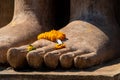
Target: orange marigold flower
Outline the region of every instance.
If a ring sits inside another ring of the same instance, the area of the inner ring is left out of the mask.
[[[66,47],[65,44],[56,44],[55,47],[57,49],[65,48]]]
[[[46,39],[52,41],[57,41],[57,45],[56,43],[55,47],[57,49],[65,48],[66,47],[65,44],[63,44],[61,40],[64,40],[66,37],[67,36],[63,33],[59,31],[53,30],[51,30],[51,31],[39,34],[37,37],[38,41],[40,39]],[[32,48],[28,49],[31,50],[31,49]]]
[[[66,37],[64,33],[54,30],[51,30],[51,31],[39,34],[37,38],[38,39],[46,39],[52,41],[56,41],[57,39],[64,40]]]

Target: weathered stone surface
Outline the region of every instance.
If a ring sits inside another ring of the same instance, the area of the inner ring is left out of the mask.
[[[29,70],[30,69],[26,70],[17,71],[7,68],[2,68],[1,66],[0,71],[1,69],[0,74],[0,80],[120,80],[120,59],[116,59],[118,60],[115,60],[106,64],[107,65],[102,64],[98,66],[93,67],[88,69],[82,70],[77,70],[73,69],[69,70],[53,70],[55,71],[49,70],[37,70],[39,71]]]

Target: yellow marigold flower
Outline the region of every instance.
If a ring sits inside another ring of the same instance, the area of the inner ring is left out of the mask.
[[[31,51],[37,49],[31,45],[30,45],[27,47],[27,51]]]
[[[55,47],[57,49],[65,48],[66,47],[65,44],[56,44]]]
[[[38,39],[46,39],[52,41],[56,41],[57,39],[64,40],[66,37],[64,33],[54,30],[51,30],[51,31],[39,34],[37,38]]]
[[[50,34],[50,39],[51,41],[55,41],[56,39],[56,38],[55,34]]]
[[[44,34],[42,32],[41,34],[37,36],[37,38],[38,40],[43,38]]]
[[[56,40],[57,44],[55,46],[56,50],[57,49],[65,48],[66,47],[64,43],[59,39]]]
[[[54,30],[49,31],[52,33],[56,33],[58,31]]]

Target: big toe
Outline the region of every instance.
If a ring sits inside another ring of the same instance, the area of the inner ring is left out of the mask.
[[[26,59],[26,54],[28,54],[20,49],[16,48],[10,48],[7,53],[7,59],[9,64],[14,68],[22,68],[24,64],[24,66],[27,64]]]

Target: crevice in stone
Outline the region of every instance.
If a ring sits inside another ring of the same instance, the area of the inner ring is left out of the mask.
[[[55,17],[55,21],[56,25],[55,28],[57,29],[61,29],[59,28],[63,27],[69,23],[70,15],[70,0],[55,0],[55,12],[56,10],[55,14],[56,12]]]

